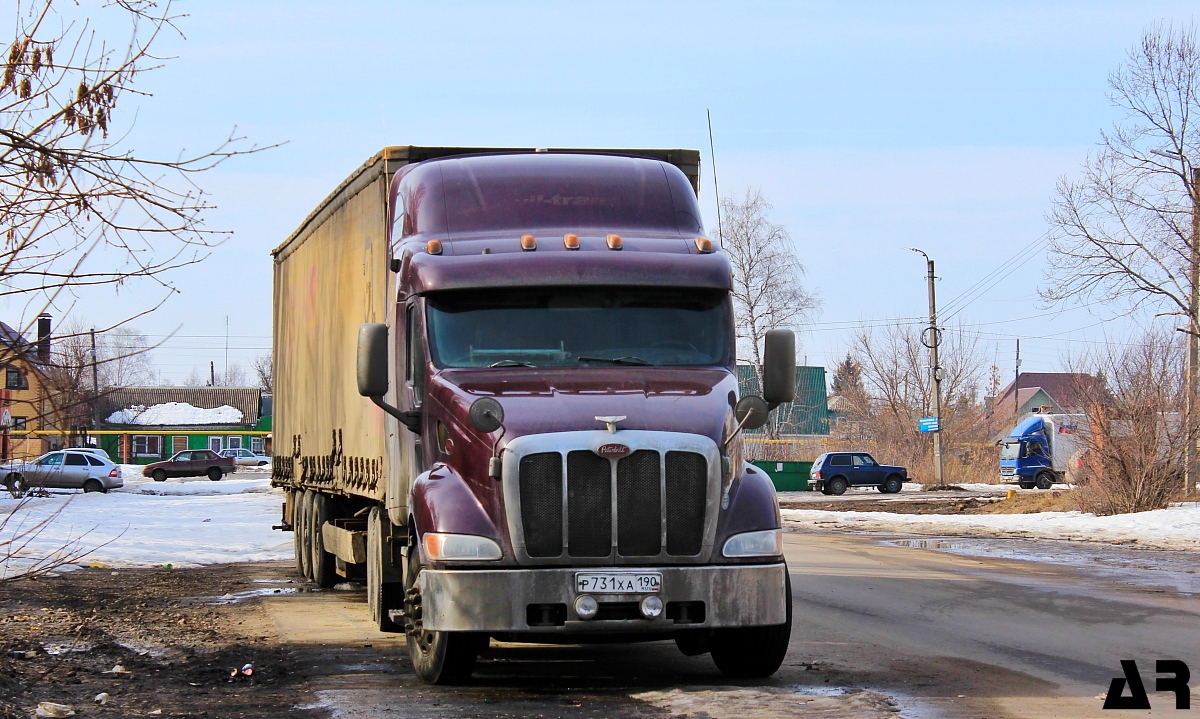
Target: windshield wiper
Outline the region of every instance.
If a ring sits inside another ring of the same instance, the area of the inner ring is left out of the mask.
[[[585,357],[576,358],[580,362],[599,362],[624,365],[639,365],[650,366],[653,364],[639,357],[633,356],[621,356],[623,357],[609,358]]]
[[[510,359],[503,359],[488,365],[489,368],[508,367],[534,367],[536,366],[527,362]]]

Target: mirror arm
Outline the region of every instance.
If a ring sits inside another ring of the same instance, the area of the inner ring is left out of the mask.
[[[403,411],[385,402],[381,396],[370,396],[371,401],[397,420],[411,431],[417,434],[421,434],[421,414],[419,410]]]
[[[727,448],[734,438],[740,434],[743,427],[750,417],[752,413],[747,413],[735,428],[735,429],[724,442],[722,446],[723,451]]]

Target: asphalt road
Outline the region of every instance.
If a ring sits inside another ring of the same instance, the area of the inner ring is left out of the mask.
[[[760,717],[1097,717],[1123,714],[1102,711],[1099,696],[1120,673],[1120,659],[1136,659],[1155,710],[1139,716],[1187,716],[1174,709],[1173,695],[1154,692],[1154,659],[1183,659],[1200,677],[1200,597],[1177,591],[1178,582],[1156,582],[1152,570],[1132,584],[1128,576],[1108,576],[1069,566],[966,556],[881,544],[879,538],[830,534],[788,534],[785,549],[792,572],[795,616],[791,651],[783,669],[769,681],[735,684],[724,680],[707,657],[682,657],[672,643],[579,647],[494,645],[480,662],[473,687],[433,688],[420,685],[412,675],[399,637],[370,630],[360,592],[332,592],[266,600],[266,608],[279,640],[298,648],[315,694],[296,704],[322,707],[339,717],[629,717],[683,715],[753,719]],[[1200,570],[1200,561],[1179,563],[1177,552],[1172,567]],[[1200,710],[1200,694],[1193,692],[1193,711]]]

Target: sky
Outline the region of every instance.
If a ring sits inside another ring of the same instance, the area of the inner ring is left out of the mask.
[[[164,380],[178,382],[213,362],[220,373],[227,360],[244,365],[270,349],[272,264],[270,253],[347,174],[385,145],[692,148],[702,150],[702,206],[710,233],[715,234],[714,172],[705,111],[711,111],[719,190],[724,195],[759,189],[773,205],[771,219],[787,228],[807,272],[802,282],[823,300],[820,312],[799,326],[799,360],[833,369],[859,328],[883,325],[893,318],[922,318],[927,312],[924,261],[906,248],[920,247],[937,262],[939,305],[961,310],[951,318],[980,331],[984,350],[1011,381],[1015,340],[1020,337],[1024,371],[1058,371],[1067,357],[1130,332],[1129,320],[1112,320],[1114,308],[1050,309],[1040,303],[1048,213],[1059,178],[1072,176],[1118,116],[1106,97],[1107,79],[1149,24],[1192,21],[1195,5],[1182,2],[790,2],[786,3],[626,2],[345,2],[180,0],[182,35],[159,38],[163,67],[146,76],[115,118],[137,150],[162,156],[215,146],[232,132],[270,150],[231,160],[198,179],[217,207],[205,216],[208,228],[233,232],[205,261],[172,277],[178,291],[160,310],[132,324],[156,343],[152,361]],[[159,297],[149,288],[93,291],[71,311],[86,324],[100,326],[131,314]],[[1013,269],[982,293],[961,296],[996,269]]]

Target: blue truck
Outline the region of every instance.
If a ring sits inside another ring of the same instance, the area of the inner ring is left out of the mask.
[[[1080,431],[1087,426],[1085,414],[1034,414],[1021,420],[1000,443],[1001,451],[999,463],[1002,482],[1017,483],[1022,489],[1050,489],[1053,484],[1064,481],[1069,467],[1078,462],[1078,454],[1082,448],[1078,441]]]

